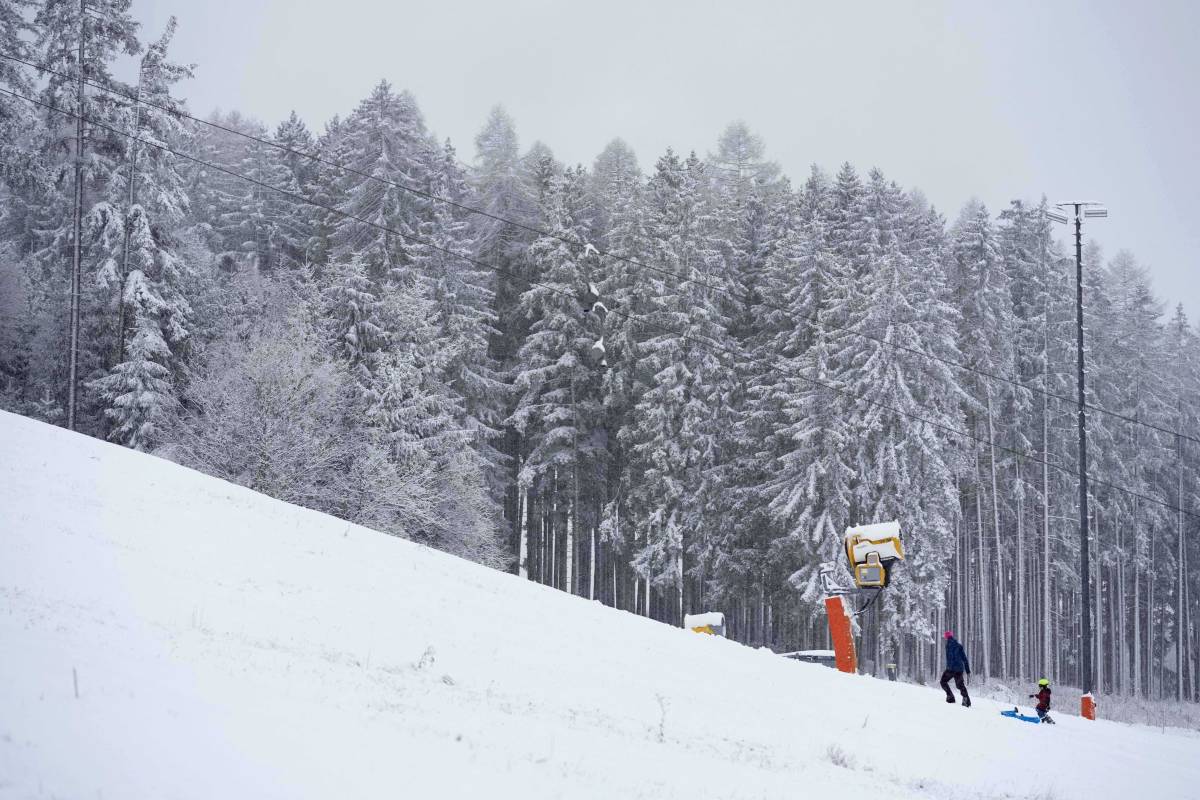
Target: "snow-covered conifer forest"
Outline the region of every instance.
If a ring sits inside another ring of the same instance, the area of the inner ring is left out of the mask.
[[[735,639],[783,650],[826,646],[817,568],[839,558],[846,525],[900,519],[908,558],[879,605],[863,617],[861,652],[872,666],[895,661],[904,676],[926,678],[940,666],[940,630],[959,631],[978,675],[1077,681],[1080,603],[1075,375],[1075,255],[1049,220],[1039,186],[1001,208],[938,209],[869,165],[816,165],[807,175],[785,176],[751,127],[734,121],[706,153],[637,153],[617,138],[588,165],[564,164],[497,105],[470,143],[437,138],[413,95],[384,79],[333,120],[258,120],[250,108],[193,119],[177,84],[194,70],[172,57],[173,30],[139,30],[127,0],[91,0],[81,65],[79,3],[68,0],[0,0],[0,408],[61,425],[69,421],[73,250],[81,249],[75,428],[281,498],[674,625],[689,611],[724,610]],[[1200,343],[1181,306],[1160,299],[1134,253],[1084,247],[1097,690],[1112,694],[1197,699],[1200,647]],[[594,282],[609,313],[601,318],[580,300]],[[82,176],[81,237],[74,236],[76,165]],[[119,56],[135,55],[139,70],[115,69]],[[602,338],[607,365],[592,356]],[[84,68],[82,108],[75,77]]]

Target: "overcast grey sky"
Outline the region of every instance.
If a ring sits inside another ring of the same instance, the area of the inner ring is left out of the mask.
[[[978,196],[995,214],[1013,197],[1104,200],[1112,215],[1085,228],[1111,254],[1127,247],[1150,269],[1159,296],[1200,316],[1200,170],[1196,126],[1200,116],[1200,3],[1183,0],[1134,3],[1105,0],[969,2],[817,2],[603,0],[599,2],[340,0],[134,0],[145,38],[157,35],[169,14],[180,19],[174,57],[199,65],[183,92],[196,112],[235,108],[273,125],[294,108],[316,132],[332,114],[347,114],[381,77],[415,93],[431,129],[453,140],[465,160],[473,155],[473,138],[492,104],[503,103],[515,119],[524,146],[540,138],[564,161],[590,164],[606,142],[619,135],[634,147],[645,170],[669,146],[706,153],[729,120],[743,119],[765,139],[770,153],[799,182],[814,161],[831,171],[847,159],[863,171],[875,165],[904,186],[920,188],[952,221],[965,201]]]

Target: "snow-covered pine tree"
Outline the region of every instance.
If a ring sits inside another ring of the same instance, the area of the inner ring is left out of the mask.
[[[0,355],[0,402],[8,411],[33,411],[29,403],[36,391],[30,384],[31,372],[34,368],[33,338],[37,329],[37,315],[31,303],[35,296],[28,256],[37,245],[36,221],[37,199],[42,173],[34,144],[38,139],[39,118],[30,102],[0,94],[0,250],[3,254],[0,264]],[[32,28],[27,16],[34,0],[16,0],[0,5],[0,51],[31,62],[34,54],[28,40]],[[33,83],[25,66],[13,61],[0,60],[0,88],[26,96],[33,96]]]
[[[424,513],[409,516],[405,535],[442,549],[498,566],[504,563],[496,536],[495,515],[487,502],[484,464],[470,447],[475,432],[465,426],[463,402],[448,383],[454,348],[441,335],[434,301],[429,297],[427,282],[412,280],[383,284],[372,280],[364,263],[356,257],[347,264],[336,263],[327,268],[327,285],[322,294],[323,316],[328,325],[327,338],[353,386],[355,399],[353,415],[383,447],[382,455],[415,486],[423,487]]]
[[[709,154],[707,161],[711,166],[713,180],[728,187],[739,201],[746,201],[752,193],[777,181],[781,171],[777,163],[766,159],[764,141],[752,131],[744,121],[738,120],[728,125],[719,137],[716,152]]]
[[[472,204],[494,216],[475,220],[476,237],[474,251],[478,259],[494,266],[497,272],[496,282],[495,311],[500,334],[492,341],[492,355],[504,368],[520,346],[521,326],[515,316],[516,302],[526,285],[522,278],[527,272],[525,253],[531,239],[530,234],[501,220],[512,220],[528,224],[534,221],[537,211],[525,174],[513,121],[500,106],[493,108],[483,128],[476,137],[476,163],[472,173]]]
[[[589,189],[593,209],[590,239],[598,248],[607,249],[611,246],[608,236],[615,226],[614,218],[619,213],[621,200],[629,195],[635,186],[640,183],[642,177],[635,153],[624,140],[617,138],[608,143],[594,161],[590,176]]]
[[[312,181],[306,189],[313,204],[307,207],[306,218],[310,223],[310,238],[305,248],[307,261],[318,273],[332,261],[335,243],[334,237],[338,224],[343,217],[335,212],[345,201],[345,171],[338,166],[345,163],[348,143],[345,133],[346,127],[341,119],[336,116],[327,123],[324,131],[317,139],[315,147],[322,160],[317,166]]]
[[[278,194],[273,212],[278,218],[274,261],[277,268],[292,271],[302,271],[312,263],[312,242],[319,209],[300,200],[311,198],[319,164],[306,156],[315,154],[315,144],[311,132],[293,110],[287,119],[277,126],[272,141],[284,149],[268,148],[268,158],[275,163],[265,179],[273,185],[288,191],[288,195]]]
[[[141,49],[136,36],[137,24],[129,14],[130,0],[102,0],[88,5],[88,14],[82,14],[78,0],[47,0],[39,5],[33,19],[36,58],[54,71],[38,91],[38,100],[55,110],[43,109],[35,149],[43,173],[31,200],[32,226],[37,230],[32,243],[41,274],[35,290],[44,300],[47,329],[55,331],[61,339],[47,351],[57,354],[47,360],[42,381],[66,405],[70,348],[70,277],[72,268],[75,152],[79,114],[98,124],[84,124],[82,174],[83,212],[107,192],[109,179],[123,161],[128,142],[114,130],[123,130],[121,117],[126,101],[110,93],[86,91],[83,108],[78,102],[76,78],[81,70],[85,80],[113,87],[128,95],[135,91],[113,79],[109,65],[120,55],[135,55]],[[80,385],[98,376],[107,364],[110,325],[104,309],[110,296],[93,281],[98,257],[83,243],[80,282],[80,327],[78,362]],[[89,433],[103,430],[102,413],[88,393],[81,388],[77,428]],[[80,34],[84,35],[83,64],[79,63]]]
[[[1194,700],[1195,684],[1194,640],[1190,641],[1194,620],[1188,600],[1194,586],[1198,554],[1194,543],[1189,547],[1189,528],[1195,530],[1195,522],[1186,518],[1186,512],[1193,512],[1200,504],[1200,487],[1197,452],[1200,446],[1177,435],[1170,444],[1175,449],[1164,465],[1161,493],[1177,510],[1169,513],[1170,525],[1166,550],[1171,568],[1169,621],[1172,660],[1163,652],[1163,668],[1173,674],[1171,683],[1162,687],[1163,696]],[[1200,424],[1200,342],[1185,313],[1182,304],[1178,304],[1166,326],[1163,354],[1169,377],[1167,384],[1169,401],[1174,401],[1164,417],[1171,429],[1194,436]]]
[[[333,264],[325,268],[333,282],[325,297],[338,308],[340,351],[352,363],[366,418],[388,444],[389,457],[405,472],[454,475],[446,485],[455,489],[437,497],[437,516],[413,535],[443,549],[485,547],[491,560],[499,559],[495,541],[495,517],[486,500],[486,463],[473,445],[481,431],[468,416],[465,395],[456,388],[467,364],[478,359],[481,339],[487,336],[487,317],[469,313],[472,303],[487,303],[487,295],[456,294],[459,282],[477,277],[452,253],[464,249],[463,234],[451,212],[405,188],[454,190],[453,158],[431,141],[411,94],[397,94],[383,81],[336,130],[336,162],[354,168],[354,173],[332,169],[328,186],[342,198],[338,206],[347,215],[332,223]],[[448,280],[456,296],[443,295],[439,306],[437,291]],[[486,362],[474,365],[479,376],[487,367]]]
[[[1096,369],[1088,385],[1097,405],[1134,420],[1158,422],[1159,426],[1174,429],[1174,423],[1161,424],[1174,416],[1171,392],[1162,379],[1167,374],[1163,362],[1161,304],[1150,294],[1145,275],[1131,254],[1120,251],[1103,272],[1103,298],[1089,327],[1089,348]],[[1107,691],[1124,693],[1130,689],[1133,671],[1126,644],[1128,583],[1136,583],[1137,565],[1149,529],[1169,529],[1173,520],[1166,509],[1104,486],[1097,486],[1091,508],[1098,555],[1093,579],[1100,583],[1103,605],[1096,608],[1096,627],[1103,628],[1097,658]],[[1173,442],[1159,432],[1108,414],[1092,414],[1089,420],[1089,474],[1148,496],[1153,496],[1150,480],[1173,461]]]
[[[209,121],[235,133],[200,124],[194,131],[194,150],[201,160],[237,174],[193,164],[187,167],[187,186],[193,209],[191,221],[211,251],[217,254],[219,268],[227,273],[251,269],[265,275],[274,271],[280,256],[281,245],[280,227],[292,223],[284,218],[288,202],[279,192],[236,177],[242,175],[288,190],[286,170],[273,149],[248,137],[266,140],[269,134],[264,124],[234,111],[225,114],[218,111],[210,115]]]
[[[828,178],[815,167],[801,194],[798,226],[790,232],[768,262],[767,286],[788,311],[771,313],[770,324],[774,334],[759,354],[779,365],[764,374],[756,393],[755,411],[761,428],[769,432],[766,455],[771,460],[772,474],[761,490],[761,498],[782,531],[772,543],[773,556],[788,566],[790,581],[800,590],[802,601],[815,607],[820,601],[819,571],[823,563],[841,564],[842,533],[849,522],[851,469],[845,458],[851,441],[844,423],[845,396],[839,393],[844,365],[839,362],[840,348],[834,344],[845,338],[852,284],[848,267],[833,245],[829,235],[833,198]]]
[[[1014,571],[1016,592],[1013,617],[1014,675],[1025,676],[1047,673],[1049,654],[1050,577],[1052,572],[1051,542],[1060,535],[1051,533],[1051,501],[1062,494],[1062,473],[1048,466],[1057,448],[1057,423],[1064,411],[1057,397],[1070,396],[1071,385],[1058,351],[1068,337],[1064,327],[1067,293],[1059,249],[1051,237],[1051,222],[1046,215],[1047,204],[1044,198],[1035,206],[1016,199],[1000,215],[999,250],[1010,281],[1015,328],[1016,379],[1031,389],[1031,400],[1019,418],[1006,420],[1024,450],[1038,453],[1037,460],[1016,459],[1013,492],[1015,503]]]
[[[852,277],[862,278],[870,268],[867,250],[870,236],[869,223],[864,205],[864,190],[862,181],[852,164],[847,162],[842,165],[834,179],[831,189],[831,197],[827,235],[833,252],[844,262]]]
[[[945,429],[960,429],[958,378],[945,363],[919,355],[924,353],[958,360],[954,334],[958,318],[950,304],[947,282],[939,256],[939,230],[931,230],[927,218],[898,187],[873,170],[863,203],[868,210],[870,269],[850,306],[850,329],[862,335],[852,352],[845,353],[841,387],[851,399],[846,423],[850,439],[848,461],[854,477],[851,487],[851,521],[856,524],[898,519],[907,533],[905,547],[908,558],[883,599],[882,624],[873,631],[876,658],[893,653],[900,633],[923,638],[931,634],[929,619],[946,591],[957,505],[953,487],[956,445]]]
[[[487,466],[488,481],[495,504],[500,505],[506,492],[504,455],[498,450],[509,390],[489,352],[489,343],[497,333],[494,300],[496,275],[473,259],[471,223],[466,213],[447,202],[432,202],[428,218],[419,224],[418,233],[425,244],[416,251],[414,268],[420,279],[428,283],[441,338],[446,342],[450,358],[447,381],[461,399],[465,414],[464,423],[473,433],[473,449]],[[423,190],[433,196],[462,204],[469,201],[465,175],[457,160],[455,150],[448,141],[436,150],[427,171],[427,183]]]
[[[724,399],[731,390],[733,341],[728,333],[729,319],[722,314],[722,296],[731,282],[729,269],[713,236],[714,230],[706,189],[709,180],[703,163],[693,155],[684,161],[670,151],[658,161],[648,192],[648,220],[654,243],[653,260],[672,277],[654,279],[662,288],[651,297],[651,327],[643,351],[651,383],[634,408],[628,435],[634,457],[634,468],[643,478],[629,493],[635,521],[645,541],[635,559],[638,571],[660,590],[670,590],[657,615],[677,623],[693,601],[697,583],[710,570],[714,553],[709,546],[721,521],[706,519],[703,513],[713,488],[709,471],[719,463],[720,431],[729,422]]]
[[[729,269],[727,292],[715,298],[721,314],[728,318],[729,335],[741,353],[766,355],[762,358],[736,358],[733,363],[732,390],[723,399],[732,423],[723,428],[718,444],[720,464],[708,473],[710,504],[703,510],[707,518],[726,520],[710,548],[721,553],[711,586],[724,603],[734,607],[738,624],[751,641],[766,642],[771,638],[766,624],[779,591],[792,592],[786,580],[790,571],[768,552],[775,533],[773,521],[754,491],[768,480],[771,466],[761,447],[770,430],[761,427],[760,407],[752,396],[765,379],[771,382],[775,352],[769,349],[772,332],[764,322],[778,318],[777,301],[767,284],[767,263],[792,225],[794,198],[787,180],[778,178],[778,166],[766,160],[762,140],[740,122],[729,125],[718,141],[717,152],[708,157],[714,238]]]
[[[430,153],[434,150],[414,98],[407,92],[394,93],[389,83],[381,81],[341,127],[342,144],[339,162],[355,169],[358,174],[348,173],[342,178],[342,190],[346,195],[339,208],[348,215],[335,224],[333,258],[343,261],[353,256],[361,257],[369,275],[376,280],[404,280],[411,270],[415,253],[420,247],[417,234],[421,221],[428,218],[428,200],[401,187],[405,186],[418,188],[426,184]]]
[[[521,158],[516,130],[512,119],[502,107],[495,106],[475,139],[476,157],[470,176],[470,204],[491,216],[472,218],[473,254],[478,261],[487,264],[495,270],[492,304],[495,330],[489,342],[489,354],[506,380],[529,324],[517,312],[519,298],[528,285],[530,267],[527,251],[533,237],[526,231],[504,221],[509,220],[529,225],[536,221],[537,210],[526,176],[526,168]],[[507,461],[505,516],[513,525],[513,539],[520,540],[522,536],[520,519],[528,519],[528,505],[516,489],[523,447],[516,432],[508,429],[499,449]],[[513,397],[510,392],[505,398],[505,415],[511,414]],[[519,549],[519,543],[514,541],[514,549]]]
[[[291,173],[294,182],[306,195],[317,175],[320,163],[306,156],[316,155],[315,150],[316,143],[312,134],[301,118],[293,110],[287,119],[277,126],[273,140],[287,151],[281,151],[281,157]]]
[[[988,446],[973,442],[975,466],[966,517],[974,517],[976,553],[974,583],[980,594],[979,616],[981,636],[978,661],[986,678],[997,665],[1002,675],[1007,669],[1007,640],[1003,626],[1005,593],[1012,587],[1004,570],[1005,556],[1000,487],[1003,453],[994,444],[1011,440],[998,419],[1020,418],[1011,408],[1028,402],[1028,396],[1011,392],[1012,386],[976,373],[967,394],[968,428]],[[965,208],[951,234],[952,284],[956,304],[961,312],[960,347],[965,364],[979,371],[1011,380],[1016,375],[1015,334],[1011,284],[1001,259],[999,237],[985,205],[974,201]]]
[[[364,395],[370,392],[380,365],[381,353],[386,345],[386,323],[383,319],[381,292],[376,283],[371,280],[360,258],[353,258],[348,263],[331,265],[327,273],[322,296],[322,316],[330,327],[329,337],[335,354],[344,361],[350,374]]]
[[[111,293],[111,367],[90,383],[111,426],[108,437],[139,450],[153,447],[177,401],[173,383],[181,375],[183,352],[190,338],[192,310],[188,295],[195,282],[194,267],[179,256],[180,228],[188,213],[188,196],[174,156],[153,145],[179,148],[187,133],[172,109],[178,104],[171,96],[172,85],[190,75],[190,68],[171,63],[166,55],[176,27],[172,17],[161,37],[146,49],[140,67],[140,97],[147,102],[123,110],[122,128],[136,135],[128,140],[125,164],[113,172],[104,198],[89,212],[88,229],[95,238],[94,252],[102,261],[96,283]]]
[[[4,192],[5,217],[10,215],[8,190],[12,187],[23,187],[33,178],[37,167],[31,157],[34,152],[29,138],[34,105],[5,94],[0,96],[0,192]],[[32,62],[34,53],[28,39],[32,28],[28,17],[29,11],[35,4],[35,0],[12,0],[0,4],[0,51],[19,59]],[[27,96],[32,96],[34,87],[27,68],[18,62],[5,59],[0,61],[0,87]],[[11,223],[0,220],[0,230],[6,230]]]
[[[642,342],[654,332],[639,321],[650,309],[652,298],[662,284],[660,274],[656,271],[647,211],[645,186],[633,152],[620,140],[610,143],[596,160],[591,177],[590,194],[594,210],[593,230],[596,246],[608,252],[608,257],[595,259],[596,282],[606,307],[611,309],[604,322],[604,339],[609,366],[602,378],[602,390],[606,412],[605,437],[608,449],[606,495],[600,528],[601,558],[608,571],[606,587],[612,603],[639,613],[646,613],[649,592],[646,583],[630,566],[630,555],[635,547],[636,526],[630,525],[631,514],[628,499],[638,479],[627,467],[631,460],[630,443],[624,435],[634,405],[649,385],[653,374],[642,357]]]
[[[42,147],[51,164],[58,167],[57,182],[67,181],[74,147],[76,118],[69,115],[83,113],[89,118],[116,127],[113,117],[126,103],[123,99],[107,93],[85,92],[85,110],[77,106],[76,81],[80,35],[84,36],[84,61],[82,67],[85,80],[105,86],[113,86],[126,94],[134,94],[134,89],[114,80],[110,70],[110,63],[120,55],[135,55],[142,49],[136,37],[138,25],[130,15],[131,0],[89,0],[85,15],[78,0],[42,0],[35,14],[33,24],[36,36],[34,43],[40,62],[53,70],[38,93],[41,101],[69,114],[45,110],[47,138]],[[123,136],[95,125],[86,131],[85,154],[85,178],[90,186],[101,185],[121,161],[127,149]]]
[[[598,320],[581,305],[580,297],[588,282],[597,276],[589,274],[592,260],[583,252],[591,222],[584,170],[570,168],[549,190],[545,215],[552,224],[549,234],[534,241],[529,253],[540,278],[520,298],[520,312],[533,323],[517,355],[513,385],[519,397],[509,423],[521,435],[527,449],[519,478],[519,490],[549,496],[562,521],[554,520],[552,531],[562,530],[562,589],[575,594],[594,592],[594,581],[582,586],[575,568],[580,559],[578,548],[585,535],[590,543],[598,533],[594,511],[603,499],[595,491],[603,486],[603,408],[600,373],[588,363],[588,352],[599,335]]]

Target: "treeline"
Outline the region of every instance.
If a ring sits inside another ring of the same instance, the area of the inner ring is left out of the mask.
[[[561,164],[542,143],[522,151],[513,122],[498,108],[484,122],[470,167],[428,130],[414,98],[382,81],[354,110],[315,133],[294,114],[273,129],[235,112],[189,121],[174,86],[192,72],[168,54],[174,26],[145,45],[124,0],[96,0],[87,22],[84,76],[117,92],[89,89],[84,103],[82,279],[77,428],[283,498],[472,558],[607,604],[676,624],[687,611],[724,610],[736,639],[783,649],[826,645],[819,572],[826,562],[848,581],[840,540],[847,524],[900,519],[908,556],[882,600],[860,618],[864,656],[919,677],[936,668],[938,631],[955,628],[980,674],[1077,679],[1080,592],[1074,391],[1074,261],[1055,240],[1044,202],[1014,201],[997,215],[973,201],[950,224],[915,191],[848,165],[792,185],[743,123],[731,124],[706,157],[666,152],[644,173],[629,146],[614,139],[589,168]],[[1167,310],[1130,253],[1107,259],[1091,244],[1085,254],[1094,605],[1100,691],[1196,698],[1197,515],[1200,459],[1200,345],[1181,307]],[[0,58],[2,86],[43,105],[0,93],[0,407],[61,425],[67,409],[77,101],[78,3],[0,2],[0,51],[53,70],[44,74]],[[139,77],[126,85],[109,71],[119,53],[140,55]],[[593,283],[610,312],[602,319],[580,299]],[[593,357],[602,338],[608,365]]]

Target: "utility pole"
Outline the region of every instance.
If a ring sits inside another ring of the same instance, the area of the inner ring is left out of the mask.
[[[1075,224],[1076,263],[1077,371],[1077,415],[1079,450],[1079,485],[1080,555],[1082,635],[1082,678],[1081,687],[1085,696],[1091,692],[1093,678],[1090,579],[1090,562],[1086,420],[1082,264],[1082,218],[1076,205]]]
[[[118,304],[118,347],[114,363],[118,364],[124,361],[126,338],[125,333],[126,321],[125,284],[128,278],[131,233],[130,216],[136,201],[137,156],[138,152],[137,145],[140,132],[140,99],[142,95],[146,63],[149,53],[143,58],[139,71],[138,88],[135,101],[135,118],[134,135],[129,142],[127,199],[124,224],[123,247]]]
[[[79,37],[76,71],[77,75],[76,105],[77,111],[74,174],[74,198],[72,264],[70,291],[70,329],[67,428],[75,431],[77,419],[77,381],[80,316],[81,248],[83,192],[83,153],[85,128],[84,121],[84,64],[86,21],[86,0],[80,0]]]
[[[1070,202],[1056,204],[1060,208],[1070,207],[1074,213],[1076,261],[1076,300],[1077,388],[1079,452],[1078,478],[1080,494],[1079,505],[1081,601],[1081,685],[1083,692],[1081,700],[1081,716],[1094,720],[1093,675],[1093,643],[1090,571],[1086,415],[1083,310],[1082,259],[1082,221],[1084,217],[1095,218],[1107,217],[1107,210],[1097,202]],[[1066,215],[1059,212],[1046,212],[1049,218],[1064,224],[1068,222]]]

